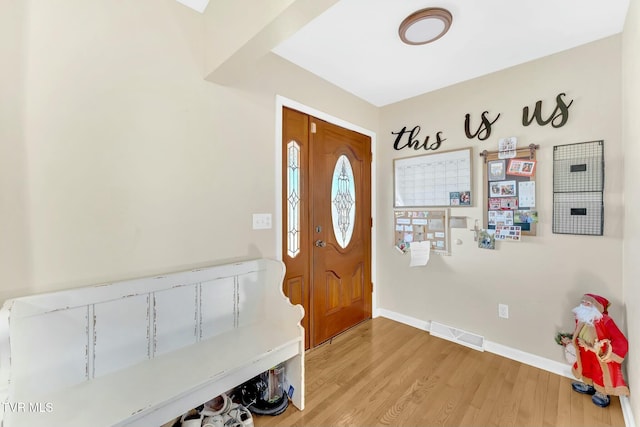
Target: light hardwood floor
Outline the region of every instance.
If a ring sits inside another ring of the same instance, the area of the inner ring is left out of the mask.
[[[377,318],[362,323],[325,344],[308,352],[305,357],[306,375],[306,407],[303,412],[290,405],[286,412],[278,416],[254,416],[255,427],[280,426],[533,426],[625,426],[619,399],[613,395],[611,405],[604,409],[594,405],[588,396],[571,391],[571,380],[488,352],[481,352],[435,337],[424,331],[384,318]]]

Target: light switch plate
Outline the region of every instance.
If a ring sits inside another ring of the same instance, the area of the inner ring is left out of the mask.
[[[253,214],[253,229],[272,229],[272,215],[269,213],[260,213],[258,214]]]

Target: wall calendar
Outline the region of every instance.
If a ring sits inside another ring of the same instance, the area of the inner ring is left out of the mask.
[[[394,159],[394,208],[415,207],[472,206],[472,165],[471,160],[472,148],[466,148],[438,153],[415,156],[398,159]]]

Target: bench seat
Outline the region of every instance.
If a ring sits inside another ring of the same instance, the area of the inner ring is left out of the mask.
[[[40,295],[20,310],[15,310],[17,303],[30,302],[25,300],[7,304],[4,308],[11,335],[3,347],[14,358],[23,356],[31,362],[46,359],[47,345],[42,343],[43,358],[35,359],[24,353],[38,347],[33,341],[47,336],[47,342],[55,343],[57,323],[69,323],[79,331],[85,326],[74,324],[86,317],[88,330],[82,338],[87,341],[85,363],[86,378],[68,385],[64,375],[41,376],[43,393],[38,388],[38,368],[28,372],[4,372],[9,379],[5,393],[3,427],[24,427],[38,425],[73,427],[100,426],[158,426],[281,363],[285,364],[287,388],[291,386],[293,404],[303,410],[304,333],[300,325],[302,308],[291,305],[281,291],[283,267],[279,261],[257,260],[231,268],[227,266],[197,271],[197,278],[180,272],[181,277],[162,276],[163,285],[153,278],[127,283],[115,295],[98,288],[101,298],[89,298],[92,309],[82,303],[87,300],[86,289],[68,290],[64,298],[58,293]],[[118,358],[118,352],[136,348],[136,342],[144,339],[149,350],[148,358],[125,366]],[[47,360],[48,368],[68,369],[72,376],[80,369],[72,364],[81,358],[72,356],[70,360]],[[179,311],[176,320],[159,318],[176,312],[170,308],[194,296],[194,312]],[[128,328],[145,330],[139,323],[146,305],[149,313],[141,322],[147,322],[149,334],[128,332]],[[76,341],[76,336],[60,331],[62,346]],[[51,331],[41,331],[49,322],[32,320],[51,314]],[[119,301],[142,295],[142,300],[119,307]],[[49,357],[65,359],[63,349],[54,348]],[[14,360],[9,367],[23,371],[29,367]],[[197,341],[177,348],[169,342]],[[113,328],[103,324],[115,318],[119,320]],[[111,340],[115,329],[114,343],[101,346],[103,340]],[[225,330],[211,331],[221,325],[233,325]],[[12,316],[20,317],[11,310],[22,311],[23,321]],[[221,304],[212,300],[219,296],[227,301]],[[136,340],[122,340],[121,335],[130,335]],[[214,335],[197,339],[205,331]],[[126,343],[124,349],[113,348],[122,342]],[[92,315],[78,315],[86,308]],[[98,305],[107,302],[108,312]],[[211,303],[212,311],[203,308]],[[138,288],[132,295],[126,291]],[[106,358],[98,353],[108,351]],[[12,337],[18,344],[11,346]],[[131,313],[120,311],[133,308]]]

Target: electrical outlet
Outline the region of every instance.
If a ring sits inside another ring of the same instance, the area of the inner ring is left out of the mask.
[[[509,317],[509,309],[508,305],[504,304],[499,304],[498,307],[498,314],[500,318],[503,318],[508,319]]]

